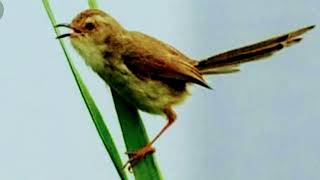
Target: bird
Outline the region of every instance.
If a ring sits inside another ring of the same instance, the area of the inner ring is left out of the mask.
[[[76,15],[70,23],[55,24],[55,28],[62,27],[70,28],[71,32],[57,36],[58,40],[69,36],[72,45],[75,49],[83,58],[86,64],[100,77],[120,96],[128,103],[140,110],[153,114],[166,116],[167,122],[157,135],[147,144],[143,147],[133,152],[128,152],[129,160],[125,163],[124,167],[129,166],[129,168],[138,163],[141,159],[155,151],[153,145],[158,139],[175,121],[177,117],[173,107],[185,101],[190,95],[188,87],[195,84],[211,90],[211,88],[204,78],[204,76],[211,75],[233,73],[238,72],[240,64],[264,59],[285,48],[298,43],[302,40],[302,35],[315,27],[315,25],[309,26],[278,36],[256,43],[228,51],[206,58],[198,60],[190,58],[172,46],[162,41],[143,33],[127,29],[120,24],[117,20],[107,13],[98,9],[86,9]]]

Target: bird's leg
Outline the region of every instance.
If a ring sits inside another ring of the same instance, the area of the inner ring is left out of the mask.
[[[151,154],[156,151],[155,150],[152,146],[155,142],[171,125],[175,120],[176,118],[176,114],[172,109],[171,107],[167,107],[169,108],[165,108],[163,111],[166,116],[168,121],[167,123],[160,131],[155,137],[155,138],[146,145],[140,149],[136,151],[132,152],[127,152],[125,153],[129,155],[129,160],[127,161],[123,167],[124,168],[128,165],[129,165],[128,169],[131,170],[133,166],[137,163],[148,154]]]

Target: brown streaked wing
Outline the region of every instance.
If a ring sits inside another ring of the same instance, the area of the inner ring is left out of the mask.
[[[180,61],[171,61],[159,59],[151,55],[144,56],[138,55],[123,55],[122,58],[125,64],[131,72],[141,79],[150,79],[163,81],[165,84],[172,85],[176,83],[181,84],[181,83],[185,84],[186,82],[190,82],[198,84],[207,88],[211,88],[207,84],[203,79],[200,74],[195,72],[196,69],[193,67],[189,67],[182,63],[176,63]],[[182,85],[178,85],[179,87]]]
[[[127,48],[127,52],[121,56],[124,62],[128,69],[138,77],[144,79],[144,78],[171,82],[170,84],[174,84],[172,82],[178,82],[180,81],[184,83],[189,82],[195,83],[205,87],[210,88],[203,78],[201,74],[198,69],[194,67],[191,63],[192,62],[173,48],[158,40],[140,33],[136,32],[132,33],[133,43]]]

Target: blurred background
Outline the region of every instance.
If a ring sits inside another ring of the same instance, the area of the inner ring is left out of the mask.
[[[165,179],[172,180],[182,179],[187,180],[199,179],[268,180],[272,179],[291,180],[305,179],[312,180],[320,179],[320,130],[320,89],[319,80],[320,74],[319,45],[320,30],[317,28],[306,35],[303,42],[279,53],[268,60],[242,65],[240,73],[208,77],[207,81],[215,89],[211,91],[195,85],[191,90],[193,95],[182,105],[177,107],[178,118],[176,122],[160,139],[155,145],[157,159]],[[32,1],[2,0],[4,7],[4,14],[0,21],[0,90],[0,179],[13,180],[57,180],[118,179],[118,176],[100,140],[75,83],[62,51],[57,41],[41,1]],[[126,28],[141,31],[167,42],[194,59],[201,59],[234,48],[252,43],[306,26],[320,23],[320,1],[316,0],[244,0],[240,1],[226,0],[172,0],[152,1],[144,0],[136,1],[114,0],[105,1],[99,0],[100,6],[116,18]],[[120,129],[109,90],[102,81],[84,63],[71,47],[68,39],[66,39],[73,59],[96,101],[119,147],[123,160],[127,159]],[[59,0],[52,0],[51,3],[58,22],[70,22],[77,13],[87,8],[86,0],[74,2]],[[166,122],[163,118],[143,113],[143,118],[150,137],[153,137]]]

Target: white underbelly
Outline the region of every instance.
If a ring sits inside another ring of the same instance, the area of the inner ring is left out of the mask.
[[[183,101],[188,94],[187,91],[183,91],[177,92],[167,86],[159,81],[147,80],[143,80],[136,77],[126,66],[123,62],[120,55],[117,57],[114,55],[106,60],[103,56],[104,46],[98,48],[92,44],[91,47],[87,45],[93,42],[87,42],[84,45],[80,40],[74,39],[71,41],[73,45],[84,59],[87,65],[89,65],[104,81],[121,96],[125,99],[130,103],[139,109],[151,113],[158,114],[162,114],[164,109],[169,106],[174,105]]]
[[[109,84],[109,86],[113,89],[130,103],[137,107],[137,108],[150,113],[159,114],[163,114],[163,109],[167,107],[178,103],[184,100],[184,97],[189,93],[185,92],[175,92],[166,85],[159,81],[147,80],[143,80],[138,78],[123,64],[117,64],[116,67],[112,66],[106,66],[103,72],[98,74]]]

